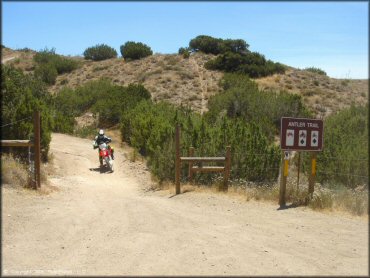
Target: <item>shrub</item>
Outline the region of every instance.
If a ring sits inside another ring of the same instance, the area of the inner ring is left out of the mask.
[[[218,54],[220,53],[220,44],[222,40],[221,39],[217,39],[210,36],[202,35],[200,35],[193,39],[189,42],[189,48],[194,51],[200,51],[205,53]]]
[[[153,53],[150,47],[145,44],[138,42],[129,41],[122,45],[120,47],[121,54],[124,59],[131,60],[135,60],[143,58],[152,55]]]
[[[215,59],[208,61],[205,65],[206,68],[212,70],[219,70],[227,72],[236,72],[246,74],[253,78],[263,77],[277,73],[285,73],[285,66],[279,63],[275,63],[269,60],[266,60],[264,56],[256,52],[250,52],[248,49],[249,45],[244,40],[240,39],[233,40],[229,38],[225,40],[204,35],[200,35],[193,39],[189,43],[189,49],[193,51],[198,51],[219,55]],[[180,54],[185,51],[185,48],[180,48],[179,51]]]
[[[210,36],[200,35],[193,39],[189,43],[189,48],[193,51],[200,51],[205,53],[209,53],[217,55],[217,54],[229,52],[240,53],[248,50],[249,45],[243,40],[239,39],[235,40],[229,39],[224,40],[219,38],[214,38]]]
[[[65,58],[55,53],[55,48],[49,49],[45,48],[45,49],[40,51],[36,53],[33,59],[39,66],[46,65],[50,68],[50,67],[54,67],[57,72],[57,74],[61,74],[70,72],[79,67],[79,63],[77,61],[67,58]]]
[[[110,126],[119,123],[123,109],[124,110],[130,109],[143,99],[150,99],[150,93],[141,85],[136,85],[132,84],[126,87],[115,85],[108,80],[104,79],[101,79],[97,81],[91,81],[73,90],[64,87],[53,99],[53,105],[59,111],[56,115],[57,120],[56,130],[69,133],[73,131],[74,117],[78,116],[89,110],[99,115],[99,126]]]
[[[185,51],[182,55],[184,59],[188,59],[190,57],[190,53],[188,50],[186,53]]]
[[[226,74],[221,81],[221,85],[224,90],[222,93],[215,95],[210,98],[208,103],[209,111],[206,116],[214,121],[226,114],[229,118],[238,118],[253,122],[258,122],[265,135],[272,140],[274,135],[277,135],[280,128],[280,120],[282,116],[299,117],[305,117],[310,115],[308,111],[303,104],[301,96],[284,92],[278,93],[271,91],[260,91],[256,83],[243,74]]]
[[[23,139],[25,140],[33,138],[33,122],[32,118],[35,110],[39,110],[41,114],[42,124],[41,140],[42,156],[43,160],[46,160],[49,148],[49,144],[51,139],[51,132],[53,125],[52,112],[48,104],[50,100],[50,95],[47,91],[44,84],[40,80],[36,79],[31,75],[26,75],[20,70],[4,65],[2,67],[1,85],[2,89],[2,123],[12,123],[17,122],[16,124],[5,127],[1,129],[1,135],[2,139]],[[28,156],[21,150],[13,150],[19,155],[26,157]]]
[[[25,53],[30,52],[33,50],[27,47],[24,47],[26,48],[21,48],[16,50],[18,51],[27,52]]]
[[[368,105],[364,106],[353,106],[328,117],[324,123],[324,142],[323,151],[318,154],[317,161],[317,181],[328,184],[341,184],[349,188],[354,188],[360,185],[364,185],[368,186],[368,164],[369,166],[368,153]],[[306,161],[307,164],[311,162]]]
[[[264,56],[256,52],[238,53],[234,53],[230,51],[220,55],[214,59],[207,62],[205,65],[206,68],[212,70],[219,70],[227,72],[234,72],[246,74],[252,78],[256,78],[271,75],[275,73],[285,73],[285,66],[279,63],[275,63],[269,60],[266,60]]]
[[[124,111],[121,120],[121,130],[122,138],[133,146],[143,155],[148,156],[148,165],[155,176],[162,181],[174,179],[174,136],[176,122],[182,126],[181,140],[182,154],[186,153],[190,146],[195,147],[197,156],[221,156],[225,154],[225,146],[229,143],[232,147],[233,158],[232,165],[232,178],[259,181],[275,180],[278,175],[278,167],[280,156],[278,148],[271,145],[258,126],[241,120],[224,118],[211,123],[200,115],[185,108],[177,108],[167,103],[160,103],[154,104],[149,101],[142,101],[133,110]],[[205,183],[210,183],[214,181],[215,175],[206,174],[197,176],[195,180]],[[183,164],[181,176],[185,177],[187,172],[187,166]],[[260,158],[259,153],[267,154],[264,158]]]
[[[1,156],[1,170],[2,174],[1,179],[1,184],[7,184],[15,186],[26,187],[30,187],[31,185],[31,179],[29,179],[29,175],[27,169],[27,165],[26,165],[22,163],[11,155],[6,154]]]
[[[98,44],[98,45],[91,47],[87,48],[84,52],[83,54],[86,60],[87,59],[95,61],[99,61],[108,59],[115,58],[117,57],[117,53],[115,49],[105,44]]]
[[[178,51],[178,54],[182,55],[183,54],[186,52],[189,52],[188,48],[180,47]]]
[[[53,85],[55,84],[58,73],[55,67],[50,63],[45,63],[47,64],[42,64],[36,67],[35,71],[34,72],[35,77],[39,78],[41,80],[47,84],[49,85]]]
[[[322,75],[325,75],[326,77],[327,73],[325,71],[319,68],[312,67],[308,67],[304,69],[304,70],[315,73]]]

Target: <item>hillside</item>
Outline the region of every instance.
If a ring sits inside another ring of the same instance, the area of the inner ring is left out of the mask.
[[[141,83],[151,92],[153,100],[158,101],[164,100],[179,105],[189,106],[200,112],[206,111],[209,97],[221,91],[219,82],[223,76],[223,72],[211,71],[204,68],[204,64],[215,56],[198,53],[194,53],[188,60],[177,54],[156,54],[140,60],[129,62],[125,62],[121,57],[97,62],[87,61],[80,57],[71,57],[82,62],[82,66],[70,73],[59,75],[55,84],[49,88],[52,93],[56,93],[64,86],[74,88],[91,80],[96,80],[103,77],[111,79],[116,85],[127,85],[131,83]],[[302,95],[305,103],[318,117],[325,117],[344,108],[349,107],[351,103],[360,104],[368,103],[368,80],[344,79],[336,79],[304,70],[289,67],[285,74],[276,74],[267,77],[255,79],[261,89],[278,91],[285,90],[289,92]],[[32,58],[35,51],[16,51],[4,47],[2,55],[2,63],[12,64],[26,72],[32,72],[34,68]]]

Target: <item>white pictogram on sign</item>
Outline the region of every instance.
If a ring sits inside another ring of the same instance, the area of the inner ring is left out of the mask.
[[[294,130],[290,129],[287,129],[286,132],[286,146],[293,146],[294,144]]]
[[[299,133],[299,144],[297,145],[302,146],[306,146],[307,132],[306,130],[300,130]]]
[[[311,146],[313,147],[317,147],[318,145],[319,131],[311,131]]]

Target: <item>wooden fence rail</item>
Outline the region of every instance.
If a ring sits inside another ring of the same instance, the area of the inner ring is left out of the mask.
[[[189,157],[180,157],[180,127],[176,125],[176,136],[175,140],[176,148],[176,156],[175,167],[176,169],[175,174],[176,194],[179,194],[181,191],[180,187],[181,173],[181,162],[189,162],[189,171],[188,169],[189,180],[192,181],[195,172],[223,172],[224,176],[223,187],[218,188],[221,190],[226,191],[228,190],[228,180],[230,175],[231,165],[231,147],[229,146],[226,147],[226,157],[194,157],[194,147],[189,147]],[[203,166],[202,164],[198,166],[193,165],[198,162],[223,162],[225,166]]]
[[[1,147],[32,147],[35,145],[29,140],[2,140],[0,141]]]

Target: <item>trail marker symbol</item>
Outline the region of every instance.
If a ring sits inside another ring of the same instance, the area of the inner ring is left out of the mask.
[[[286,145],[289,146],[293,146],[294,144],[294,130],[288,129],[286,133]]]
[[[299,144],[297,145],[302,146],[306,146],[307,131],[305,130],[300,130],[299,133]]]
[[[313,147],[317,147],[318,145],[319,132],[317,131],[311,131],[311,146]]]

